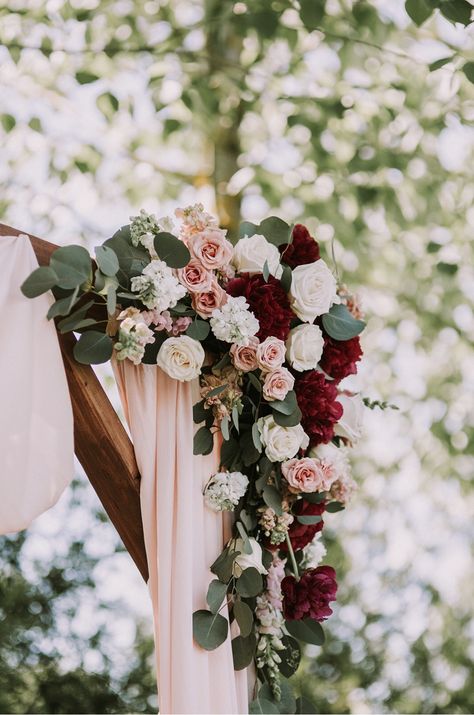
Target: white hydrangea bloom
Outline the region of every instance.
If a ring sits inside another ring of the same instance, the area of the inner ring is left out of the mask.
[[[134,364],[138,364],[142,361],[144,354],[146,345],[155,341],[154,333],[148,327],[141,313],[135,308],[129,308],[119,314],[118,319],[121,321],[119,326],[118,339],[114,346],[116,353],[117,360],[121,360],[130,359]]]
[[[321,540],[321,532],[318,532],[310,543],[303,549],[303,558],[300,566],[304,569],[312,569],[317,567],[322,561],[327,552],[325,547]]]
[[[229,296],[226,303],[219,309],[214,310],[210,322],[214,335],[220,340],[230,343],[234,343],[240,346],[248,345],[250,338],[256,335],[259,329],[259,322],[251,311],[248,310],[248,304],[243,296],[235,297]]]
[[[178,300],[186,295],[186,289],[178,280],[165,262],[158,260],[152,260],[143,270],[141,276],[136,276],[131,279],[131,291],[138,293],[138,296],[147,308],[161,312],[173,307],[177,304]]]
[[[214,475],[205,487],[204,495],[205,501],[208,507],[215,511],[233,511],[240,499],[246,492],[249,482],[248,478],[240,472],[221,472]]]

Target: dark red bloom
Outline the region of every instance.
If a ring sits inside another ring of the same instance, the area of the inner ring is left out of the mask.
[[[314,569],[309,569],[303,572],[299,581],[293,576],[286,576],[283,580],[281,585],[283,596],[283,610],[286,620],[300,620],[308,618],[321,622],[332,614],[332,610],[329,605],[330,602],[336,600],[337,586],[335,570],[329,566],[321,566]]]
[[[324,523],[322,520],[315,524],[306,525],[299,523],[296,518],[289,528],[288,534],[294,551],[303,549],[307,544],[311,542],[316,534],[323,529]],[[325,510],[325,502],[317,504],[308,502],[304,499],[300,499],[296,503],[293,509],[294,516],[309,516],[322,515]],[[287,551],[288,549],[286,542],[282,542],[278,548],[283,551]]]
[[[334,426],[342,416],[344,407],[337,401],[338,391],[336,385],[328,381],[321,372],[314,370],[303,374],[296,379],[295,388],[298,404],[302,414],[301,423],[310,440],[310,446],[315,446],[321,443],[327,443],[334,437]]]
[[[245,274],[230,281],[226,287],[226,291],[233,296],[245,296],[251,310],[260,322],[260,329],[256,336],[262,341],[269,336],[274,336],[285,341],[289,333],[291,320],[295,317],[286,294],[279,281],[271,275],[267,283],[261,274],[250,275]]]
[[[282,261],[292,268],[301,265],[312,263],[316,261],[320,258],[320,254],[319,245],[315,239],[311,236],[307,228],[301,224],[296,224],[292,233],[292,240],[291,244],[284,244],[278,247],[282,256]]]
[[[335,340],[326,334],[324,336],[324,350],[319,364],[322,369],[335,380],[339,381],[351,374],[356,374],[357,370],[356,363],[363,355],[358,336],[351,339],[343,341]]]

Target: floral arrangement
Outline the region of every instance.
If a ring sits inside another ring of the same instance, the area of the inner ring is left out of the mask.
[[[320,537],[326,516],[344,508],[355,488],[346,452],[360,436],[363,399],[341,388],[341,380],[355,372],[362,353],[358,336],[365,326],[356,300],[338,283],[320,254],[319,245],[303,225],[290,226],[273,216],[256,225],[245,222],[234,246],[215,220],[200,204],[176,211],[176,222],[142,212],[95,251],[95,264],[82,246],[59,247],[53,254],[49,266],[36,269],[21,287],[25,295],[32,298],[52,288],[55,298],[47,318],[56,318],[59,331],[80,333],[73,354],[82,363],[102,363],[112,358],[157,365],[175,380],[189,381],[199,377],[202,400],[192,409],[195,423],[194,454],[210,454],[218,431],[222,436],[219,472],[211,475],[202,495],[209,510],[234,512],[234,536],[210,568],[214,576],[207,594],[207,607],[193,615],[194,639],[208,651],[218,647],[229,637],[229,621],[219,613],[226,605],[238,627],[232,641],[235,669],[243,669],[255,660],[260,687],[250,712],[278,712],[279,703],[286,702],[282,712],[295,712],[288,678],[299,668],[300,642],[321,645],[325,639],[321,623],[330,616],[338,587],[333,567],[321,564],[326,552]]]

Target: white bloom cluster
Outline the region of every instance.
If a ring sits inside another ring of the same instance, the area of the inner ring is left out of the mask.
[[[249,482],[248,478],[240,472],[221,472],[214,475],[206,485],[204,493],[205,501],[208,507],[215,511],[233,511],[240,499],[246,492]]]
[[[118,340],[115,344],[114,347],[117,352],[116,356],[117,360],[121,360],[130,359],[134,364],[138,364],[142,361],[144,354],[146,345],[155,341],[153,331],[149,329],[145,322],[141,313],[135,308],[129,308],[119,314],[118,318],[120,322],[118,334]]]
[[[214,309],[210,322],[214,335],[220,340],[230,343],[234,343],[240,346],[248,345],[250,338],[256,335],[259,329],[259,323],[252,312],[248,310],[248,304],[243,296],[235,297],[229,296],[226,303],[219,309]]]
[[[143,245],[149,252],[152,258],[156,258],[157,256],[154,246],[154,236],[160,232],[173,232],[174,226],[172,219],[165,217],[156,220],[155,214],[149,214],[142,209],[139,215],[130,217],[131,222],[130,231],[131,241],[134,246]]]
[[[303,557],[301,563],[301,569],[312,569],[317,567],[322,561],[327,552],[325,547],[321,540],[321,532],[318,532],[314,538],[303,550]]]
[[[186,288],[179,282],[165,262],[158,260],[152,260],[143,270],[141,276],[136,276],[131,279],[131,291],[138,293],[138,296],[147,308],[161,312],[175,306],[180,298],[183,298],[186,294]]]

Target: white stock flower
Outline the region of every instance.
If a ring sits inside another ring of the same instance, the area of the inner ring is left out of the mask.
[[[165,262],[158,260],[152,260],[143,270],[141,276],[136,276],[131,279],[131,291],[137,293],[139,298],[147,308],[161,312],[173,307],[177,304],[178,300],[186,295],[186,288],[179,282]]]
[[[259,323],[252,312],[248,310],[248,304],[243,296],[237,297],[229,296],[226,303],[219,309],[214,310],[210,322],[213,333],[220,340],[230,343],[234,343],[240,346],[249,344],[249,339],[257,334],[259,327]]]
[[[118,332],[118,339],[114,346],[116,353],[116,357],[118,361],[129,359],[136,365],[142,361],[145,351],[145,346],[155,341],[154,333],[148,327],[142,314],[137,308],[129,308],[121,312],[117,318],[120,322]]]
[[[300,448],[306,449],[309,443],[309,439],[300,424],[289,427],[284,427],[277,424],[272,416],[268,415],[259,419],[257,423],[262,443],[264,445],[266,455],[271,462],[282,462],[295,456]]]
[[[197,377],[200,373],[205,357],[204,350],[199,342],[188,336],[184,335],[176,337],[170,337],[164,341],[159,350],[157,358],[157,365],[168,375],[172,378],[181,381],[189,381]]]
[[[250,542],[251,550],[251,554],[246,554],[244,551],[244,542],[240,537],[232,542],[234,550],[242,552],[237,556],[233,563],[233,575],[239,577],[246,568],[255,568],[260,574],[267,574],[267,570],[262,563],[262,549],[259,543],[253,538],[251,537],[247,540]]]
[[[249,482],[248,478],[240,472],[221,472],[212,476],[205,488],[204,493],[205,502],[208,507],[215,511],[233,511],[240,499],[246,492]]]
[[[303,324],[292,329],[289,334],[286,344],[286,356],[288,361],[295,371],[301,371],[311,370],[316,368],[322,355],[324,344],[324,340],[322,332],[318,326],[314,325]]]
[[[303,322],[312,323],[319,316],[327,313],[337,297],[337,283],[331,271],[323,260],[319,259],[315,262],[298,266],[293,269],[290,295],[293,310]]]
[[[263,235],[256,234],[252,236],[245,236],[238,241],[235,246],[232,262],[239,273],[262,273],[266,261],[269,268],[270,273],[277,276],[281,274],[280,255],[278,248],[267,240]]]
[[[344,393],[339,393],[337,400],[343,405],[343,414],[340,420],[335,426],[335,434],[347,439],[352,443],[356,443],[362,434],[364,413],[365,407],[360,395],[348,395]]]

